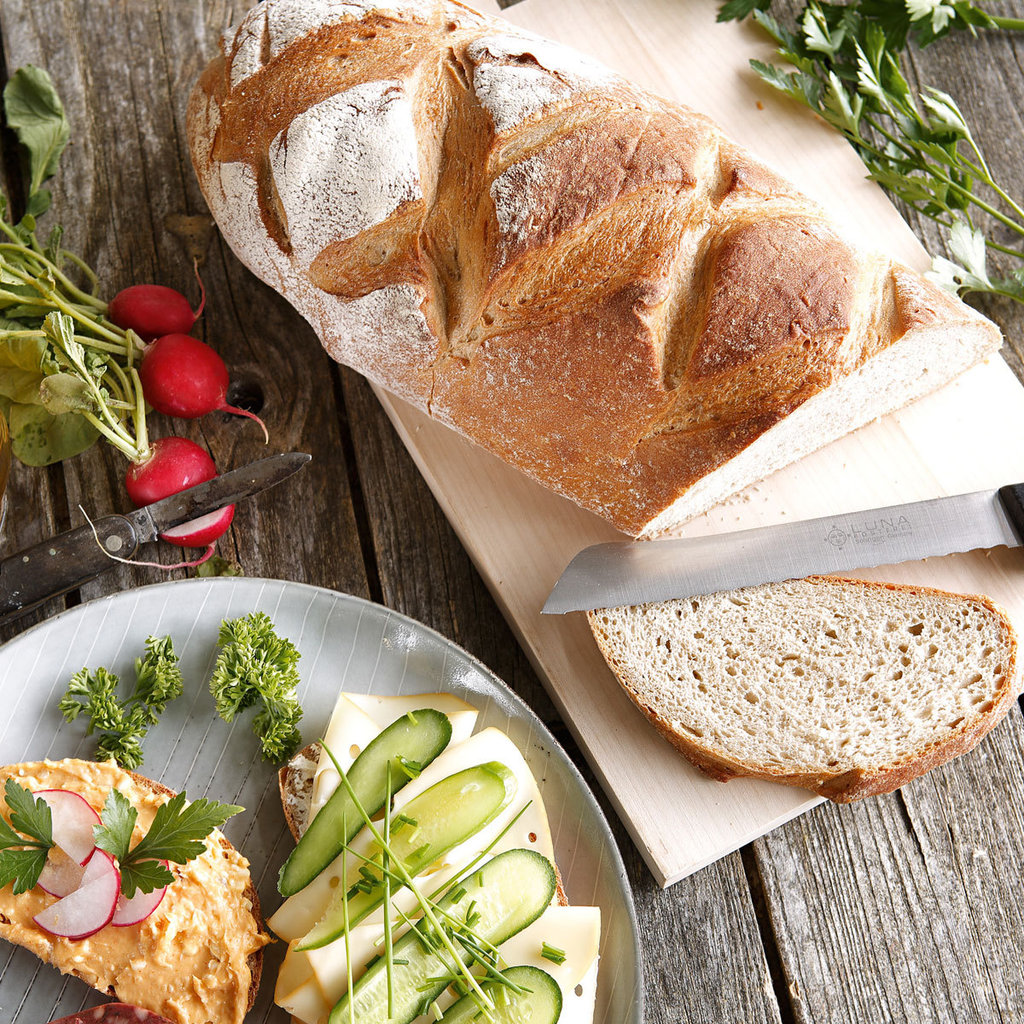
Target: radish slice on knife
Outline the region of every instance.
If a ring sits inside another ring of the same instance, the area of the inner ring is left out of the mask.
[[[115,912],[109,923],[114,926],[123,927],[139,923],[147,918],[156,910],[165,895],[167,887],[163,886],[147,894],[138,889],[133,897],[127,898],[123,893],[118,896]],[[169,869],[168,861],[161,862]]]
[[[33,795],[42,799],[50,806],[52,821],[52,835],[54,843],[76,863],[82,866],[89,859],[95,846],[93,827],[102,823],[100,817],[84,798],[75,792],[60,789],[38,791]]]
[[[82,883],[85,867],[74,860],[58,847],[54,847],[50,851],[37,883],[43,890],[51,895],[62,898],[79,888]]]
[[[113,916],[120,891],[120,874],[112,857],[104,851],[97,849],[86,866],[81,885],[74,891],[37,914],[33,919],[37,925],[51,934],[75,940],[86,938],[107,925]]]

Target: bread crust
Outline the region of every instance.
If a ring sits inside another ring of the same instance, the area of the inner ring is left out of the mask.
[[[246,1007],[247,1012],[253,1007],[262,978],[263,950],[259,949],[249,955],[247,962],[251,977]],[[250,877],[248,884],[245,889],[243,895],[251,904],[253,917],[258,933],[267,934],[258,894]],[[125,771],[137,784],[169,799],[178,794],[164,784],[132,771]],[[233,849],[232,843],[221,834],[219,843],[223,849]],[[106,994],[117,996],[116,992],[111,991]]]
[[[721,783],[742,777],[756,778],[807,789],[836,803],[847,803],[896,790],[915,778],[971,750],[1007,714],[1020,692],[1016,634],[1006,612],[985,595],[957,595],[932,587],[888,583],[841,577],[814,577],[806,579],[810,583],[837,582],[864,588],[866,592],[881,590],[916,595],[947,597],[980,604],[1000,620],[1010,644],[1001,686],[990,710],[943,739],[898,758],[880,771],[870,772],[861,769],[788,773],[730,758],[726,752],[703,744],[679,732],[657,709],[641,698],[631,681],[628,667],[620,663],[613,649],[597,623],[600,610],[587,613],[594,638],[606,661],[627,694],[658,732],[703,773]]]
[[[229,33],[189,99],[188,131],[197,175],[212,212],[237,255],[307,317],[332,355],[562,494],[635,535],[802,405],[886,350],[931,330],[936,351],[927,375],[908,365],[907,381],[849,423],[818,419],[816,446],[942,383],[1000,345],[996,327],[922,277],[882,257],[863,254],[840,237],[821,210],[725,136],[708,118],[649,93],[570,50],[445,0],[353,0],[342,13],[326,0],[269,0]],[[730,490],[756,478],[755,464]],[[679,515],[702,511],[693,501]]]

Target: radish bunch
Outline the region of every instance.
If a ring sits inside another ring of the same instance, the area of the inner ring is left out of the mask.
[[[39,888],[59,898],[34,917],[35,923],[51,934],[74,940],[84,939],[108,925],[122,927],[142,922],[159,906],[166,891],[165,886],[144,894],[140,889],[130,899],[121,894],[121,876],[114,858],[95,846],[93,829],[102,819],[81,795],[72,791],[56,789],[36,793],[51,807],[53,845],[38,881]]]
[[[218,410],[251,418],[262,427],[265,439],[269,440],[264,422],[254,414],[226,403],[229,375],[223,360],[210,346],[188,334],[205,304],[205,292],[199,309],[193,311],[185,297],[173,289],[144,283],[121,290],[108,305],[108,319],[127,332],[135,332],[145,343],[137,374],[145,400],[153,409],[173,417],[193,419]],[[140,447],[124,480],[129,496],[138,508],[217,476],[215,467],[208,453],[193,442],[174,435]],[[232,505],[162,534],[162,539],[182,547],[208,547],[202,561],[213,553],[212,543],[229,528],[235,511]]]

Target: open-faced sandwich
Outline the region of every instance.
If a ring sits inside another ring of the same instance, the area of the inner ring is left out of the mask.
[[[477,710],[449,694],[429,694],[398,697],[341,694],[322,745],[306,748],[280,773],[285,813],[298,844],[282,869],[278,888],[287,899],[267,923],[290,944],[276,984],[276,1001],[303,1024],[411,1024],[417,1022],[516,1024],[590,1024],[594,1011],[600,931],[599,908],[569,905],[555,866],[551,833],[538,785],[522,753],[505,734],[493,726],[474,733]]]
[[[190,802],[163,786],[109,763],[68,760],[23,763],[0,768],[0,785],[4,798],[0,831],[0,937],[27,948],[51,965],[126,1003],[120,1019],[151,1020],[156,1013],[174,1024],[239,1024],[254,1001],[261,971],[262,949],[267,942],[247,862],[217,828],[240,808],[205,800]]]

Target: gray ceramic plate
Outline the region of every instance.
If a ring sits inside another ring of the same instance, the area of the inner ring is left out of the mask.
[[[0,649],[0,701],[5,710],[0,727],[0,764],[69,756],[91,757],[94,748],[81,723],[65,724],[56,708],[70,675],[83,666],[105,666],[131,682],[133,661],[149,634],[172,634],[186,682],[185,696],[173,704],[147,738],[142,772],[194,798],[206,796],[247,807],[224,830],[250,861],[264,910],[271,913],[279,901],[275,888],[277,871],[292,844],[280,809],[275,771],[261,760],[246,715],[229,727],[216,717],[206,683],[215,658],[217,630],[222,619],[264,610],[302,652],[300,700],[305,710],[302,728],[306,741],[323,734],[338,690],[392,694],[448,690],[481,709],[480,724],[504,728],[524,753],[540,784],[551,822],[556,854],[570,902],[602,907],[602,939],[596,1024],[641,1024],[643,991],[633,904],[623,865],[605,818],[575,767],[534,713],[492,673],[452,643],[417,622],[366,601],[324,589],[281,581],[238,578],[178,581],[126,592],[80,606],[32,629]],[[79,981],[61,976],[25,951],[4,945],[0,950],[0,1024],[39,1024],[103,1000]],[[269,951],[260,997],[248,1021],[286,1022],[289,1017],[271,1003],[280,943]]]

